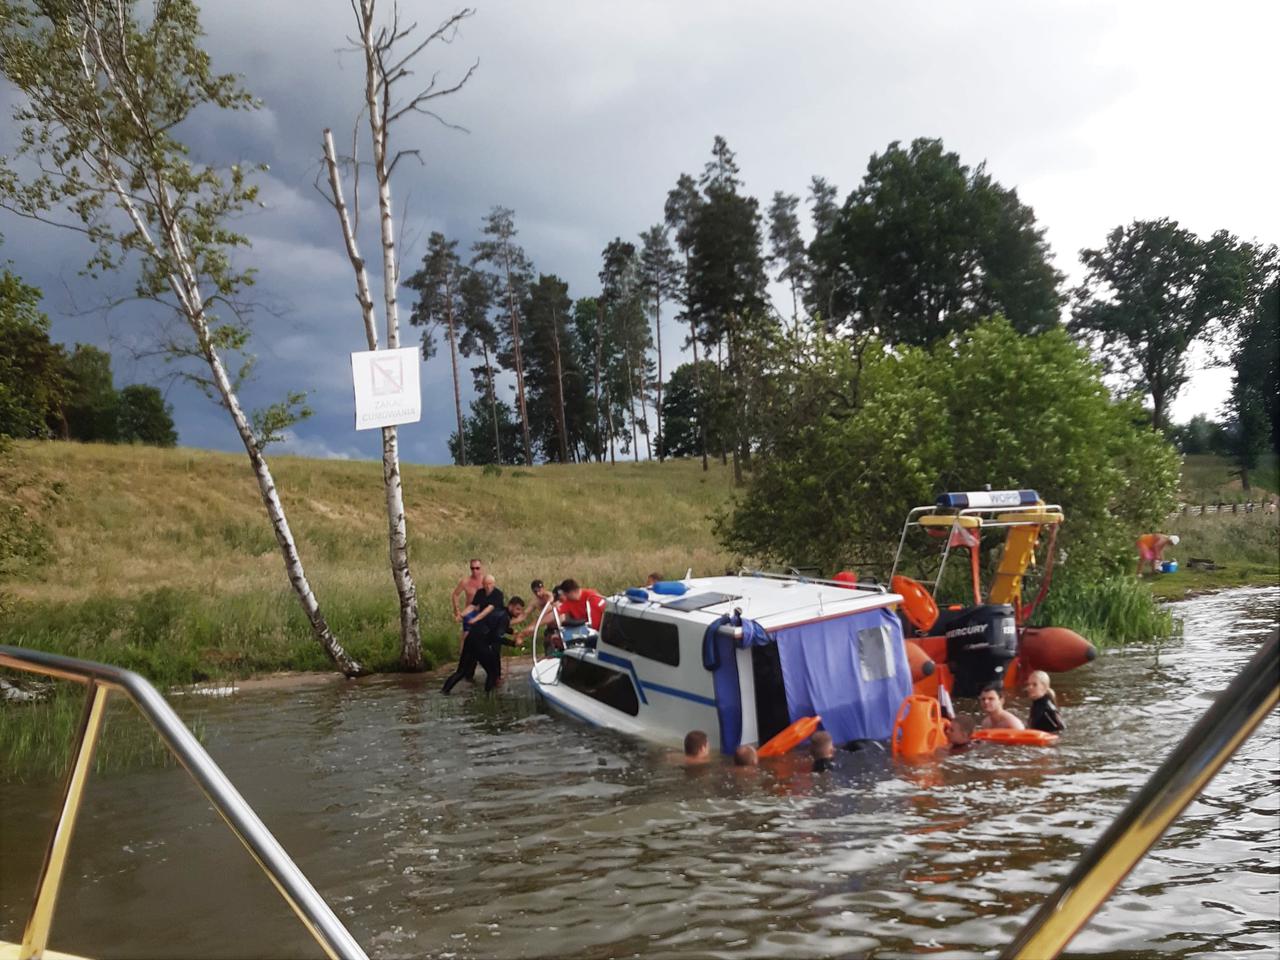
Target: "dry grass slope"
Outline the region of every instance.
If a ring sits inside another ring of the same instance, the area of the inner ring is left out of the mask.
[[[0,556],[0,590],[6,598],[0,621],[10,641],[126,663],[164,680],[244,674],[267,669],[323,667],[284,579],[281,561],[243,457],[213,452],[55,443],[18,443],[4,457],[0,499],[14,548]],[[709,517],[728,497],[732,480],[717,464],[705,475],[697,462],[545,466],[486,473],[480,468],[406,467],[404,479],[413,565],[429,647],[438,658],[448,654],[453,634],[447,597],[470,556],[483,557],[508,593],[526,593],[529,579],[573,576],[606,590],[639,583],[651,569],[671,576],[723,569],[729,561],[711,535]],[[275,457],[273,469],[310,578],[335,629],[352,651],[379,668],[395,658],[397,606],[386,563],[385,516],[379,463]]]

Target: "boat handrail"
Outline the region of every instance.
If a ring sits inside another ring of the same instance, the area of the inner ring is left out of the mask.
[[[1273,630],[1270,636],[1094,844],[1001,954],[1002,960],[1037,960],[1057,956],[1133,869],[1143,859],[1185,807],[1196,798],[1280,700],[1280,630]]]
[[[8,645],[0,645],[0,666],[86,685],[86,700],[73,747],[73,756],[61,796],[61,805],[41,867],[34,901],[18,953],[19,960],[40,960],[46,948],[70,844],[110,692],[121,692],[131,701],[201,789],[207,799],[258,864],[328,957],[367,960],[367,955],[288,854],[156,688],[139,674],[111,665]]]
[[[736,576],[786,581],[836,587],[842,589],[875,593],[887,593],[889,589],[885,585],[877,583],[848,582],[825,578],[805,575],[795,571],[787,573],[781,573],[740,568]]]

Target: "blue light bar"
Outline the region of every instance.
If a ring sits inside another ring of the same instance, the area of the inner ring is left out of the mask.
[[[1033,490],[1006,490],[998,491],[949,492],[939,495],[935,503],[938,508],[951,509],[1015,507],[1020,506],[1033,506],[1040,502],[1039,494]]]

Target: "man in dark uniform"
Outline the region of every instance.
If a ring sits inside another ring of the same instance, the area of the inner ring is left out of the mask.
[[[458,682],[473,673],[477,664],[486,671],[485,692],[490,693],[498,683],[501,669],[501,646],[505,644],[513,646],[523,644],[523,640],[515,641],[509,639],[512,620],[518,620],[524,614],[525,602],[519,597],[513,597],[504,607],[494,610],[482,619],[473,622],[467,634],[458,666],[453,674],[446,680],[442,690],[447,695]]]

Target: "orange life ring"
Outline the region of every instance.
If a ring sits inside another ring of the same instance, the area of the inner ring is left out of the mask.
[[[938,619],[938,609],[935,600],[919,582],[901,575],[895,575],[891,580],[890,589],[903,597],[903,609],[908,620],[922,633],[927,633]]]
[[[892,754],[909,757],[930,754],[946,744],[946,734],[939,701],[932,697],[913,694],[906,697],[900,706],[891,737]]]
[[[1050,746],[1056,744],[1059,739],[1058,735],[1035,729],[981,728],[973,731],[971,739],[976,741],[981,740],[1008,744],[1042,746]]]
[[[772,738],[759,748],[757,755],[761,758],[780,756],[784,755],[808,738],[816,731],[821,721],[821,716],[803,717],[796,721]]]
[[[911,671],[913,683],[917,683],[921,680],[932,675],[936,667],[934,660],[925,652],[923,648],[913,641],[909,640],[904,643]]]

